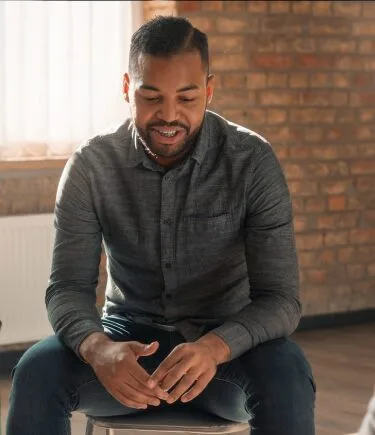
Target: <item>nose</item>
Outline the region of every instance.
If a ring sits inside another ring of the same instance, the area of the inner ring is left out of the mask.
[[[174,121],[178,120],[178,111],[175,103],[173,102],[164,101],[158,112],[158,118],[166,122],[171,123]]]

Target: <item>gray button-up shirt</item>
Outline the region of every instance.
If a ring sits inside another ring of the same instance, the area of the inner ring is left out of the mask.
[[[139,320],[146,319],[175,325],[188,341],[197,340],[206,325],[214,325],[213,331],[229,345],[233,359],[262,342],[290,334],[297,326],[300,316],[300,305],[298,295],[298,268],[295,246],[290,195],[279,163],[269,143],[255,132],[229,122],[215,113],[207,111],[197,144],[187,158],[175,168],[166,170],[148,157],[138,139],[131,121],[127,121],[115,131],[95,137],[79,148],[67,163],[59,183],[55,211],[56,236],[50,281],[46,296],[49,318],[56,333],[78,354],[79,344],[92,332],[103,331],[99,315],[95,307],[95,297],[102,240],[106,249],[108,276],[104,314],[121,313]]]

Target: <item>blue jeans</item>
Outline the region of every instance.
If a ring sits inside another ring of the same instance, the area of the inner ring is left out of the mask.
[[[233,360],[219,366],[216,375],[199,397],[186,404],[172,404],[162,403],[162,407],[187,406],[203,410],[229,420],[244,422],[249,421],[253,435],[314,435],[314,415],[315,387],[311,369],[300,348],[289,339],[281,338],[262,344]],[[78,411],[95,416],[123,415],[145,411],[127,408],[111,396],[99,382],[90,366],[81,361],[58,337],[52,336],[34,345],[26,351],[13,371],[13,380],[10,397],[10,404],[6,435],[67,435],[71,434],[70,419],[71,411]],[[132,340],[148,343],[158,340],[161,346],[153,356],[139,358],[139,362],[150,374],[175,346],[185,341],[178,331],[169,331],[142,324],[138,324],[119,316],[110,316],[102,320],[106,332],[113,340],[120,341]]]

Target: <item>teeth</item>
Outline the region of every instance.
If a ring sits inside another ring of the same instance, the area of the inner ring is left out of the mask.
[[[158,133],[164,136],[168,137],[172,137],[177,133],[176,129],[175,131],[158,131]]]

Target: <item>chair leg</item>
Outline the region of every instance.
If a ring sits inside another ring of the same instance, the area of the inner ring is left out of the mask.
[[[87,419],[86,430],[85,435],[93,435],[94,433],[94,426],[89,419]]]

